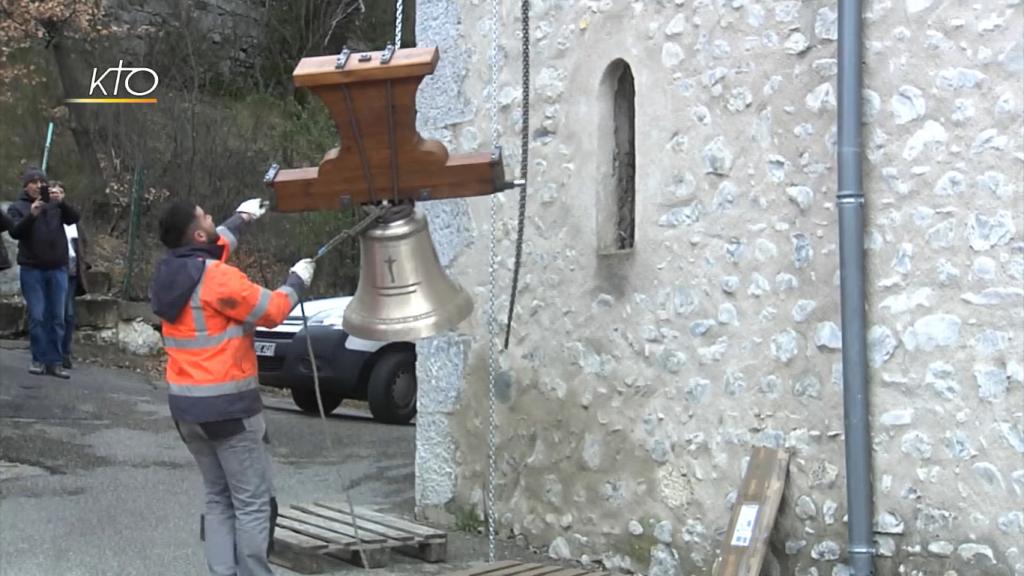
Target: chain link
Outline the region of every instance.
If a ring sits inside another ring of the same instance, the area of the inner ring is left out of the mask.
[[[401,47],[402,41],[404,13],[404,0],[397,0],[396,10],[395,31],[395,37],[394,44],[396,49]]]
[[[489,264],[488,343],[488,466],[486,508],[488,532],[488,560],[493,563],[496,558],[496,514],[497,449],[496,380],[498,368],[498,355],[497,284],[498,259],[497,255],[498,195],[493,193],[490,198],[490,224],[491,232],[489,248]],[[489,59],[490,69],[489,101],[491,130],[491,141],[492,149],[497,149],[500,145],[500,128],[498,116],[498,102],[499,54],[500,0],[490,0],[491,20],[490,25],[491,39]]]
[[[520,178],[524,184],[520,187],[519,196],[517,230],[514,265],[510,299],[507,315],[506,330],[503,349],[508,350],[514,312],[521,264],[527,202],[530,126],[530,27],[529,0],[521,0],[522,38],[521,117],[521,141]]]

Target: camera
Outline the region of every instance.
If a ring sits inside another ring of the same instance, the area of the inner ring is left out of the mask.
[[[40,185],[39,190],[40,194],[40,198],[44,203],[48,203],[50,200],[50,191],[48,182],[44,182]]]

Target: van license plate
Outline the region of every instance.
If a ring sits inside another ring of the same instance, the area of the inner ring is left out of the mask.
[[[256,355],[261,356],[274,356],[276,347],[276,343],[260,342],[255,342],[255,349]]]

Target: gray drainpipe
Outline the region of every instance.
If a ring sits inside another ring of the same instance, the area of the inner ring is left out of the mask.
[[[867,375],[864,255],[864,196],[862,184],[862,125],[861,121],[862,83],[862,0],[839,0],[838,91],[838,204],[841,287],[842,355],[844,394],[845,454],[847,487],[849,554],[854,576],[873,576],[873,507]]]

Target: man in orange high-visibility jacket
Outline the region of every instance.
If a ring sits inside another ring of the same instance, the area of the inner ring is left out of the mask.
[[[258,371],[252,336],[255,326],[275,327],[285,319],[311,281],[316,266],[309,258],[295,264],[283,286],[273,292],[250,281],[244,273],[225,262],[236,244],[240,227],[265,213],[265,204],[256,199],[244,202],[220,228],[195,203],[179,201],[168,207],[160,219],[160,240],[170,250],[157,267],[151,289],[152,310],[162,319],[162,334],[168,358],[166,371],[171,415],[184,442],[199,466],[206,492],[206,504],[201,526],[209,572],[216,576],[271,576],[268,559],[276,509],[269,459],[264,444],[267,438],[257,377]]]

